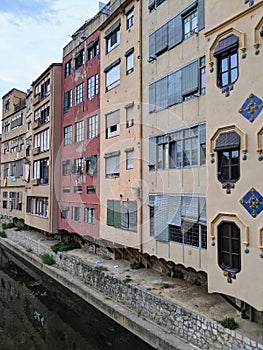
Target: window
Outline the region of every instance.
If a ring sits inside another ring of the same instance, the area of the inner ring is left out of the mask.
[[[10,100],[9,99],[5,101],[5,113],[9,112],[10,110]]]
[[[42,107],[35,111],[34,116],[34,120],[37,121],[38,121],[38,126],[48,123],[50,118],[50,104],[49,102],[45,104]]]
[[[133,102],[129,104],[128,103],[125,107],[126,113],[126,127],[128,128],[133,126],[134,124],[134,114],[133,116],[134,110],[134,104]]]
[[[240,236],[240,230],[236,224],[232,222],[223,221],[218,227],[218,263],[221,269],[225,271],[236,273],[241,270],[241,259]]]
[[[214,55],[217,60],[217,86],[221,88],[228,86],[234,83],[238,78],[238,37],[232,34],[219,41],[214,51]]]
[[[166,0],[149,0],[148,5],[149,11],[151,12],[162,3]]]
[[[200,166],[205,165],[206,159],[206,128],[204,123],[196,126],[180,130],[167,134],[156,137],[151,137],[149,140],[149,170],[164,169],[169,169],[189,167]]]
[[[96,173],[97,167],[97,155],[92,155],[90,156],[89,156],[85,158],[86,164],[86,173],[91,176],[94,176],[95,171]]]
[[[72,106],[72,90],[70,90],[65,93],[64,94],[64,113],[66,113]]]
[[[71,59],[65,63],[64,72],[64,77],[66,78],[71,75],[72,71],[72,61]]]
[[[118,59],[104,70],[104,71],[106,75],[106,92],[119,85],[120,83],[120,59]]]
[[[127,230],[136,231],[137,227],[137,202],[135,201],[126,201],[122,202],[114,200],[107,200],[107,225],[109,226],[113,226],[117,228],[121,228]]]
[[[198,27],[197,26],[197,9],[195,9],[195,10],[188,14],[183,18],[183,36],[184,40],[188,38],[194,34],[196,32],[197,32]]]
[[[126,73],[127,75],[131,73],[132,71],[133,73],[134,65],[134,48],[133,48],[129,50],[128,50],[125,55],[126,59]]]
[[[40,94],[41,98],[42,99],[46,97],[50,94],[50,78],[49,76],[45,78],[36,88],[36,93],[39,94]]]
[[[10,122],[9,121],[5,121],[4,123],[3,130],[4,133],[8,133],[9,131],[10,126]]]
[[[130,9],[126,14],[126,28],[127,30],[131,28],[134,24],[134,8]]]
[[[154,59],[158,56],[171,49],[190,37],[195,33],[200,32],[205,26],[204,19],[205,21],[204,10],[204,0],[199,0],[193,2],[188,6],[177,14],[167,22],[150,34],[149,39],[149,59],[150,61]],[[154,9],[155,7],[155,0],[149,0],[150,3],[149,8]]]
[[[84,223],[90,224],[94,224],[95,220],[95,209],[93,208],[84,208]]]
[[[98,136],[98,115],[96,115],[87,118],[87,138],[90,139],[94,138]]]
[[[79,103],[83,102],[84,90],[84,83],[82,83],[78,85],[75,88],[75,105],[79,104]]]
[[[120,151],[115,151],[117,152],[107,153],[104,155],[105,161],[105,172],[106,178],[120,177]]]
[[[60,216],[62,220],[68,220],[69,218],[69,207],[67,206],[61,206],[60,211]]]
[[[91,60],[99,54],[99,43],[98,39],[96,39],[94,40],[88,44],[87,48],[88,52],[88,60]]]
[[[205,65],[205,57],[201,57],[201,58],[193,61],[178,70],[171,73],[161,78],[154,82],[149,85],[149,112],[156,112],[163,109],[189,99],[197,97],[200,95],[205,93],[206,86]]]
[[[80,207],[73,206],[72,209],[72,218],[71,216],[72,221],[74,221],[79,222],[80,220]]]
[[[70,187],[68,186],[63,186],[63,193],[70,193]]]
[[[23,125],[23,113],[21,113],[19,114],[14,117],[12,117],[11,122],[11,130],[15,129],[22,125]]]
[[[70,125],[65,127],[64,128],[64,144],[65,146],[68,145],[72,144],[72,125]]]
[[[96,187],[94,186],[87,186],[87,194],[95,194],[96,192]]]
[[[63,176],[67,176],[70,175],[73,169],[72,168],[72,164],[70,160],[64,160],[62,163],[62,174]]]
[[[120,134],[120,110],[117,110],[106,115],[106,139],[117,136]]]
[[[80,142],[84,140],[84,121],[82,120],[83,121],[76,122],[75,125],[75,143]]]
[[[47,129],[37,134],[35,134],[34,139],[34,148],[37,149],[37,153],[40,152],[44,152],[49,150],[49,129]]]
[[[34,179],[38,179],[39,180],[39,184],[48,184],[49,180],[49,161],[47,158],[35,161],[34,162],[34,170],[33,168]]]
[[[97,95],[98,95],[98,74],[96,74],[89,78],[88,78],[87,82],[88,86],[88,99],[91,99]]]
[[[82,194],[82,186],[74,186],[74,193],[77,194]]]
[[[48,218],[48,198],[44,197],[36,197],[28,196],[27,199],[27,205],[26,209],[27,213],[31,213],[30,214],[43,217]]]
[[[120,42],[120,20],[118,20],[105,32],[106,46],[106,53],[108,53],[116,47]]]
[[[216,140],[216,145],[215,150],[217,153],[218,157],[217,172],[218,180],[223,183],[228,182],[237,182],[240,176],[240,137],[234,130],[229,132],[225,132],[220,134]]]
[[[126,154],[126,168],[127,170],[135,168],[134,167],[134,157],[133,159],[134,152],[134,148],[130,148],[125,150]]]
[[[76,70],[84,64],[85,58],[85,53],[83,48],[82,50],[81,50],[77,53],[76,54],[74,58],[75,62],[75,68]]]
[[[74,174],[83,174],[83,167],[84,163],[83,158],[77,158],[75,159],[74,160],[74,166],[73,170]]]

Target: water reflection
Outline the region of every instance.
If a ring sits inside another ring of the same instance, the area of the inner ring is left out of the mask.
[[[78,350],[105,350],[109,349],[128,350],[136,349],[145,350],[151,350],[152,348],[91,306],[46,276],[0,249],[0,350],[59,350],[63,349]]]

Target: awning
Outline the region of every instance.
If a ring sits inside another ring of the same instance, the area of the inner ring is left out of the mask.
[[[214,56],[216,56],[220,55],[224,52],[236,47],[238,47],[238,43],[239,39],[236,35],[232,34],[220,40],[217,45],[214,51]]]
[[[240,136],[234,131],[230,131],[232,132],[224,132],[220,134],[216,140],[216,146],[214,150],[215,151],[227,150],[232,149],[238,149],[240,146]]]

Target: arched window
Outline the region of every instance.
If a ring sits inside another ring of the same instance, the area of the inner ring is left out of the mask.
[[[221,88],[229,86],[235,82],[238,78],[238,37],[232,34],[224,38],[219,41],[214,51],[214,56],[217,60],[217,86]]]
[[[223,183],[231,183],[237,182],[240,176],[240,137],[234,130],[229,132],[224,132],[220,134],[216,140],[216,146],[214,150],[218,153],[218,159],[217,172],[218,180]]]
[[[234,222],[222,221],[218,227],[218,263],[221,269],[228,272],[236,273],[241,270],[241,254],[240,233],[240,229]]]

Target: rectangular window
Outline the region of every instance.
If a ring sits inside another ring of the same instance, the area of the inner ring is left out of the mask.
[[[197,19],[198,21],[197,14],[197,9],[195,9],[184,17],[183,20],[183,34],[184,40],[188,38],[198,31],[197,23]]]
[[[107,225],[109,226],[113,226],[117,228],[120,228],[121,226],[121,208],[120,201],[112,200],[107,200]]]
[[[33,171],[34,179],[38,179],[39,180],[39,184],[48,184],[49,180],[49,162],[48,158],[47,158],[35,161],[34,162],[34,166]]]
[[[65,127],[64,128],[64,144],[65,146],[68,145],[72,144],[72,125],[70,125]]]
[[[120,59],[116,61],[104,70],[106,77],[105,82],[106,80],[106,92],[119,85],[120,83]]]
[[[48,218],[48,198],[44,197],[34,197],[28,196],[27,199],[27,205],[26,209],[27,213],[34,215],[43,217]]]
[[[120,134],[120,110],[117,110],[106,115],[106,139],[117,136]]]
[[[98,136],[98,115],[96,115],[87,118],[87,138],[90,139],[94,138]]]
[[[70,193],[70,187],[68,186],[63,186],[63,193]]]
[[[84,121],[82,120],[83,121],[76,122],[75,125],[75,143],[80,142],[84,140]]]
[[[73,169],[72,162],[70,160],[66,160],[62,162],[62,175],[65,176],[66,176],[70,175]]]
[[[50,118],[50,103],[47,103],[40,108],[35,111],[34,116],[34,120],[38,122],[38,126],[48,123]]]
[[[73,170],[74,174],[83,174],[83,167],[84,163],[83,158],[77,158],[75,159],[74,160],[74,166]]]
[[[106,46],[106,53],[108,53],[112,50],[117,46],[119,45],[120,41],[120,20],[118,20],[105,32]]]
[[[133,8],[127,12],[126,15],[126,28],[127,30],[131,28],[134,24],[134,12]]]
[[[128,51],[127,51],[125,55],[126,59],[126,73],[127,75],[131,73],[132,71],[133,73],[134,67],[134,48],[133,48]]]
[[[127,170],[135,168],[134,167],[134,149],[133,148],[125,150],[126,154],[126,168]]]
[[[93,208],[84,208],[84,223],[90,224],[94,224],[95,220],[95,209]]]
[[[74,221],[79,222],[80,220],[80,207],[74,206],[72,208],[72,214],[71,218],[73,222]]]
[[[115,151],[117,152],[108,153],[104,155],[105,161],[105,172],[106,178],[120,177],[120,151]]]
[[[69,218],[69,207],[67,206],[61,206],[60,211],[60,216],[62,220],[68,220]]]
[[[37,134],[35,134],[34,139],[34,148],[33,153],[37,154],[43,152],[48,151],[49,149],[49,129],[47,129]]]
[[[87,194],[95,194],[96,192],[96,187],[94,186],[87,186]]]
[[[70,90],[64,93],[64,113],[66,113],[71,107],[72,109],[72,90]]]
[[[74,186],[74,193],[77,194],[82,194],[82,186]]]
[[[65,63],[64,72],[64,77],[66,78],[71,75],[72,71],[72,61],[71,59]]]
[[[94,57],[98,56],[99,52],[99,43],[98,39],[96,39],[94,40],[88,44],[87,51],[88,49],[88,59],[89,61],[93,59]]]
[[[76,54],[74,58],[75,62],[75,68],[76,70],[83,65],[84,65],[85,59],[85,53],[83,48],[82,50],[81,50]]]
[[[79,104],[79,103],[83,102],[84,92],[84,83],[82,83],[76,86],[75,87],[75,105]]]
[[[96,74],[87,79],[88,89],[88,96],[87,94],[88,99],[91,99],[97,95],[98,95],[98,74]]]
[[[126,127],[128,128],[133,126],[134,124],[134,103],[131,103],[125,106],[126,114]]]
[[[122,202],[121,203],[121,228],[124,229],[134,231],[136,231],[137,227],[137,202],[135,201],[124,201]]]
[[[95,172],[96,174],[97,168],[97,155],[90,155],[92,156],[88,156],[85,158],[86,164],[86,173],[91,176],[94,176]]]

